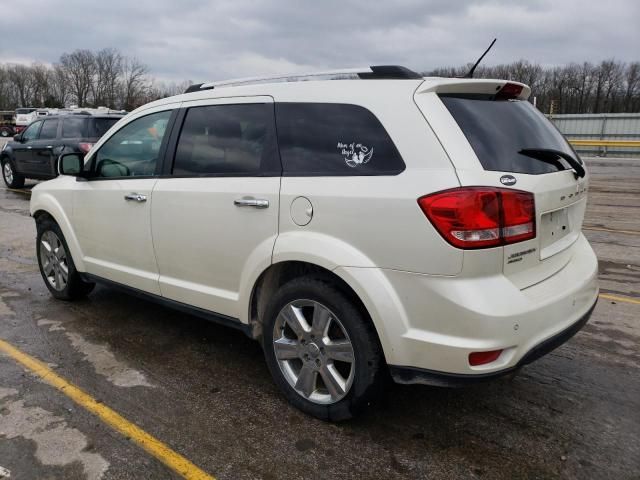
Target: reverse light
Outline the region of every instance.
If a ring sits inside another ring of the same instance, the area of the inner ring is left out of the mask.
[[[523,241],[535,238],[535,207],[533,194],[528,192],[492,187],[461,187],[439,192],[419,198],[417,202],[424,213],[443,238],[455,247],[466,249],[489,248]]]
[[[474,366],[478,366],[490,363],[498,359],[501,354],[503,350],[502,349],[498,350],[479,352],[473,352],[469,354],[469,365]]]
[[[92,147],[93,147],[94,143],[82,142],[78,144],[79,148],[82,152],[83,153],[88,153]]]

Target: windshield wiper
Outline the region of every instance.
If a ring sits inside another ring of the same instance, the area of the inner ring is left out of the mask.
[[[520,154],[549,163],[556,163],[559,157],[565,160],[573,169],[578,177],[585,177],[586,172],[581,163],[573,156],[563,151],[554,149],[534,148],[527,148],[519,151]]]

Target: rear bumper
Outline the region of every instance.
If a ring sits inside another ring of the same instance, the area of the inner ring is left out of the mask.
[[[566,342],[579,332],[588,321],[596,305],[597,299],[587,313],[572,325],[537,345],[524,355],[516,365],[502,370],[482,374],[458,374],[434,371],[412,367],[407,367],[390,365],[389,369],[393,379],[396,383],[407,384],[421,384],[451,387],[456,387],[479,383],[515,373],[521,368],[549,353]]]
[[[406,381],[408,377],[407,371],[448,374],[450,378],[483,377],[487,378],[516,370],[565,340],[563,332],[575,332],[588,317],[598,297],[597,259],[585,236],[581,235],[572,247],[568,263],[559,271],[537,284],[521,289],[504,274],[483,275],[435,276],[392,270],[369,268],[342,267],[336,271],[355,289],[370,313],[379,335],[387,363],[394,369],[401,368],[405,373],[395,376]],[[471,366],[468,359],[471,352],[503,350],[498,359],[483,365]]]

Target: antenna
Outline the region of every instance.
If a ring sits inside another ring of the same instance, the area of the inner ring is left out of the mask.
[[[491,49],[498,39],[496,38],[495,37],[489,46],[479,58],[471,68],[469,71],[463,78],[472,78],[476,68],[485,56]]]

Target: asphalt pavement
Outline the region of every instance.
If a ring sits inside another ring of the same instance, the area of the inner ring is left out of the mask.
[[[8,354],[0,354],[0,480],[7,471],[12,479],[181,479],[181,475],[139,445],[135,435],[123,433],[43,379],[43,371],[51,371],[121,417],[213,477],[221,479],[414,479],[418,478],[505,479],[531,478],[640,479],[640,160],[590,159],[591,185],[584,231],[600,259],[601,298],[588,325],[569,342],[521,371],[517,376],[463,389],[389,385],[383,395],[362,417],[346,423],[328,424],[306,416],[289,405],[279,393],[268,374],[259,345],[241,333],[99,286],[88,299],[73,303],[59,302],[50,296],[40,276],[35,257],[35,224],[28,214],[29,188],[17,192],[0,188],[0,339],[43,364],[39,374]]]

